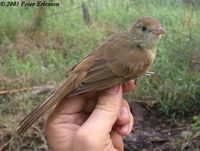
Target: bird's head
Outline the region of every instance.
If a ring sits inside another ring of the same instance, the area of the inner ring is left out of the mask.
[[[164,28],[162,28],[160,22],[156,19],[152,17],[148,16],[146,16],[137,20],[133,25],[130,31],[134,41],[135,41],[136,45],[144,49],[150,49],[156,47],[160,38],[162,37],[160,36],[166,33],[166,32]]]

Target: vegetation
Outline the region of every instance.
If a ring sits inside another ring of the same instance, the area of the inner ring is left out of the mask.
[[[143,76],[139,80],[137,89],[128,97],[132,101],[136,100],[148,101],[152,100],[159,103],[160,109],[163,113],[173,116],[178,114],[184,115],[195,110],[198,110],[200,106],[200,26],[200,11],[197,5],[184,4],[182,0],[168,0],[164,1],[156,0],[109,0],[111,1],[103,0],[100,1],[94,0],[87,1],[92,23],[88,26],[84,23],[81,7],[81,3],[79,0],[61,1],[59,7],[47,7],[38,14],[41,8],[35,7],[1,7],[0,12],[0,27],[0,90],[19,90],[23,88],[31,88],[35,86],[46,84],[55,85],[59,84],[65,77],[65,71],[90,52],[109,35],[115,32],[129,29],[133,21],[142,16],[153,16],[160,20],[163,26],[167,29],[168,33],[160,43],[156,60],[151,69],[156,74],[150,77]],[[7,93],[4,95],[0,95],[0,133],[7,131],[15,131],[17,126],[16,122],[20,121],[23,116],[27,113],[47,95],[33,95],[30,93],[25,92],[23,93]],[[34,24],[34,19],[39,23]],[[40,19],[35,19],[38,15]],[[11,143],[10,150],[13,149]],[[12,139],[20,139],[16,137]]]
[[[197,129],[198,133],[199,136],[200,134],[200,115],[196,115],[198,116],[194,116],[195,123],[193,125],[194,128]]]

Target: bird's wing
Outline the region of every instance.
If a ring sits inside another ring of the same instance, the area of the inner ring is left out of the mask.
[[[108,60],[102,58],[95,60],[95,61],[92,66],[89,70],[84,79],[79,86],[70,93],[69,96],[82,94],[85,93],[89,92],[93,92],[105,89],[121,83],[123,83],[129,79],[127,78],[125,78],[120,75],[118,75],[112,71],[108,65],[110,63]],[[123,72],[127,72],[128,70],[122,66],[116,63],[115,65],[118,66],[118,70],[120,70]],[[114,60],[113,63],[115,63]],[[124,73],[124,74],[128,75],[125,73]]]
[[[79,86],[70,93],[69,96],[82,94],[84,93],[97,91],[102,90],[127,81],[130,80],[131,75],[131,71],[129,69],[120,59],[119,55],[107,56],[106,57],[105,52],[111,51],[115,52],[126,51],[123,49],[127,49],[127,47],[122,47],[125,45],[120,43],[119,38],[113,39],[111,37],[110,41],[107,41],[106,46],[105,48],[104,45],[100,46],[97,51],[96,51],[86,58],[86,60],[93,57],[94,58],[90,60],[94,60],[91,65],[89,69],[88,67],[87,73],[84,78],[81,82]],[[85,67],[84,68],[85,63],[80,63],[78,66],[74,67],[72,74],[77,74],[76,71],[78,72],[83,71]],[[125,41],[122,42],[126,42],[126,39]],[[110,50],[113,49],[114,47],[114,50]]]

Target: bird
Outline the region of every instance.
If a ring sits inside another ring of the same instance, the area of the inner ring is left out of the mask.
[[[81,61],[71,68],[68,72],[68,78],[59,86],[55,92],[51,95],[43,102],[31,112],[19,123],[19,127],[17,131],[20,134],[24,132],[33,125],[36,120],[51,108],[58,104],[64,97],[69,97],[93,92],[97,92],[119,84],[122,84],[130,80],[135,79],[146,73],[150,65],[152,65],[156,57],[157,45],[162,36],[167,31],[161,25],[160,21],[155,18],[151,16],[143,16],[138,19],[133,23],[132,28],[128,30],[115,33],[111,35],[101,44],[97,47],[86,57]]]

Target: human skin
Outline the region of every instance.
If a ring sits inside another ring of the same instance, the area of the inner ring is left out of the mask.
[[[123,136],[127,135],[131,132],[133,125],[133,117],[130,111],[129,105],[123,98],[123,93],[132,90],[135,86],[134,81],[130,81],[125,84],[116,86],[105,90],[98,94],[88,95],[81,95],[63,99],[56,107],[50,115],[47,120],[45,126],[45,134],[50,147],[54,151],[124,151]]]

